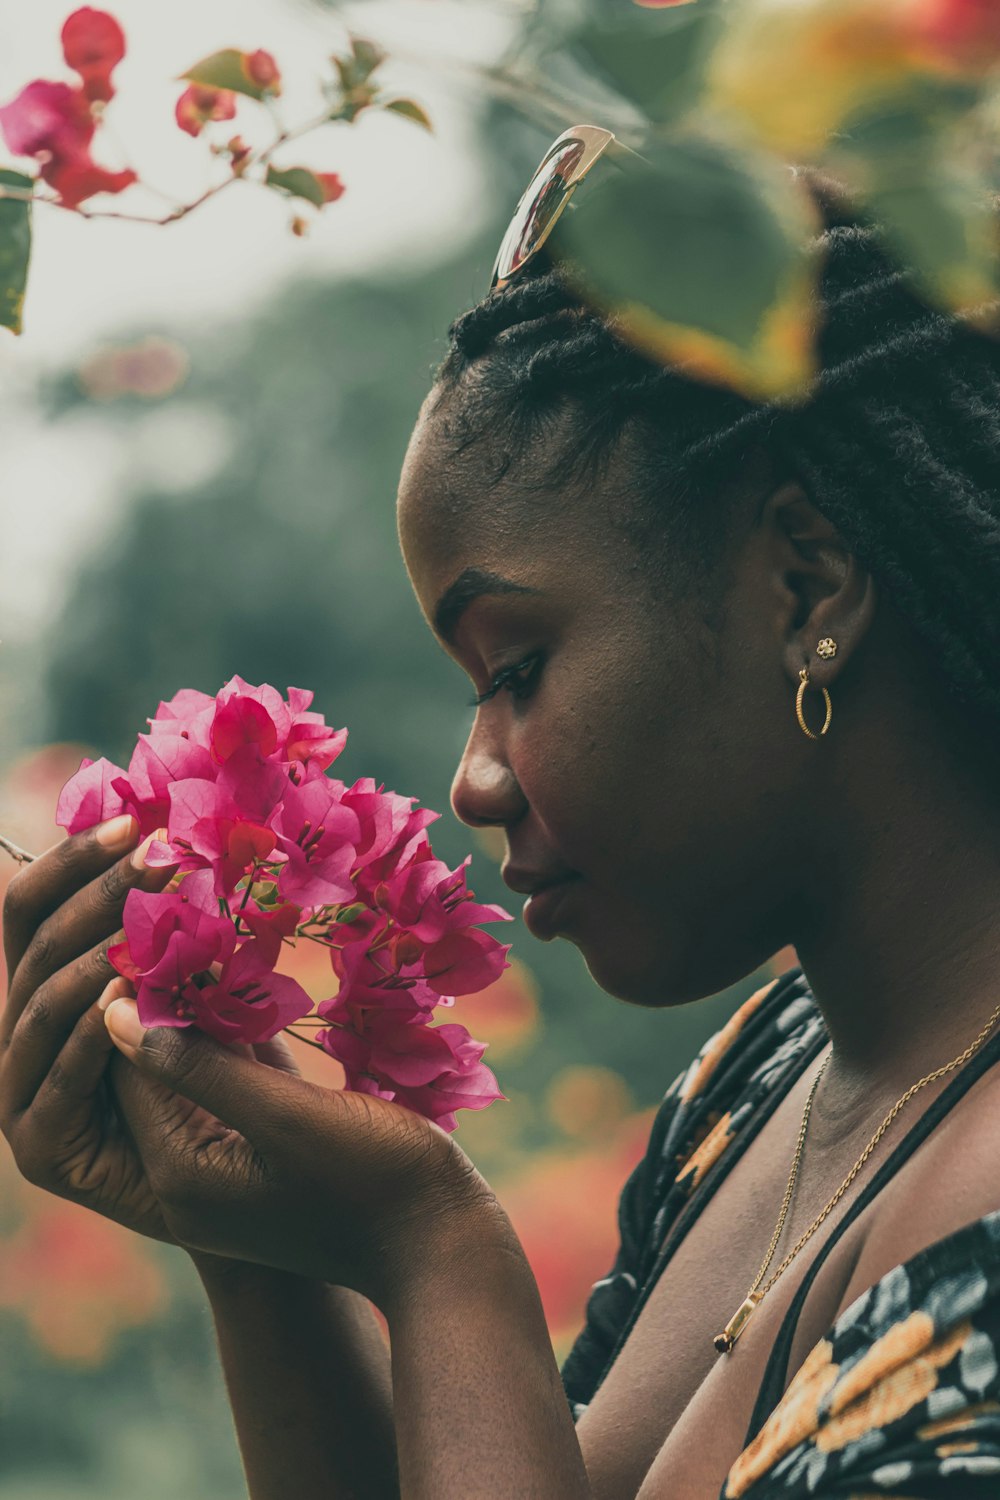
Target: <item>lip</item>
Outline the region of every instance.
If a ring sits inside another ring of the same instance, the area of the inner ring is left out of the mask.
[[[534,891],[528,898],[523,907],[523,919],[528,930],[538,939],[547,940],[555,936],[559,928],[559,917],[564,904],[573,888],[579,884],[581,877],[574,874],[548,883]]]

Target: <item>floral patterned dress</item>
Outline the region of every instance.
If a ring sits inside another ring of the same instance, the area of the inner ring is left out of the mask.
[[[719,1500],[938,1500],[1000,1500],[1000,1209],[939,1241],[888,1273],[844,1311],[785,1388],[788,1357],[799,1313],[819,1268],[843,1232],[967,1089],[1000,1055],[998,1034],[964,1067],[900,1142],[827,1239],[789,1308],[768,1363],[744,1450],[730,1469]],[[711,1192],[827,1040],[825,1026],[800,967],[757,990],[668,1090],[654,1120],[646,1154],[626,1182],[619,1204],[620,1245],[611,1271],[591,1288],[584,1326],[562,1367],[562,1379],[576,1420],[602,1382],[691,1218],[677,1219],[700,1183]]]

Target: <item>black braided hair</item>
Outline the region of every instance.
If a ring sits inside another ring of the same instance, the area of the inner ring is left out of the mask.
[[[564,472],[594,476],[628,434],[628,476],[638,530],[647,552],[651,526],[681,540],[696,568],[718,567],[726,536],[725,502],[763,449],[774,482],[794,476],[860,559],[876,574],[896,607],[927,645],[957,697],[1000,729],[1000,341],[951,314],[930,308],[913,290],[913,274],[886,253],[878,226],[853,204],[842,184],[809,168],[797,168],[807,179],[822,213],[819,378],[807,403],[758,402],[651,361],[617,335],[614,322],[588,309],[555,268],[530,269],[457,319],[450,329],[450,348],[436,378],[435,402],[447,410],[447,425],[458,451],[489,433],[501,436],[498,476],[531,451],[539,433],[565,433],[557,461],[539,473],[539,489]]]

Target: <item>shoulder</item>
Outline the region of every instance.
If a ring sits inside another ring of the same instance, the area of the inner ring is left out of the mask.
[[[872,1222],[844,1299],[844,1306],[893,1268],[926,1252],[938,1260],[948,1255],[961,1232],[981,1221],[993,1221],[1000,1210],[1000,1185],[996,1165],[1000,1155],[1000,1066],[994,1062],[935,1128],[903,1168],[882,1190],[872,1207]],[[1000,1259],[1000,1239],[995,1252]]]
[[[1000,1492],[1000,1212],[993,1212],[895,1266],[854,1300],[800,1367],[778,1405],[729,1472],[725,1493],[727,1500],[773,1500],[806,1494],[825,1500],[848,1493],[935,1494],[990,1500]]]

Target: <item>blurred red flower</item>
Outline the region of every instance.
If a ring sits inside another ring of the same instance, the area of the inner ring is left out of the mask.
[[[109,13],[85,7],[74,12],[64,24],[61,36],[65,60],[69,67],[80,74],[83,84],[83,91],[90,102],[107,102],[113,97],[114,91],[110,74],[125,55],[126,47],[124,34],[118,21]]]

